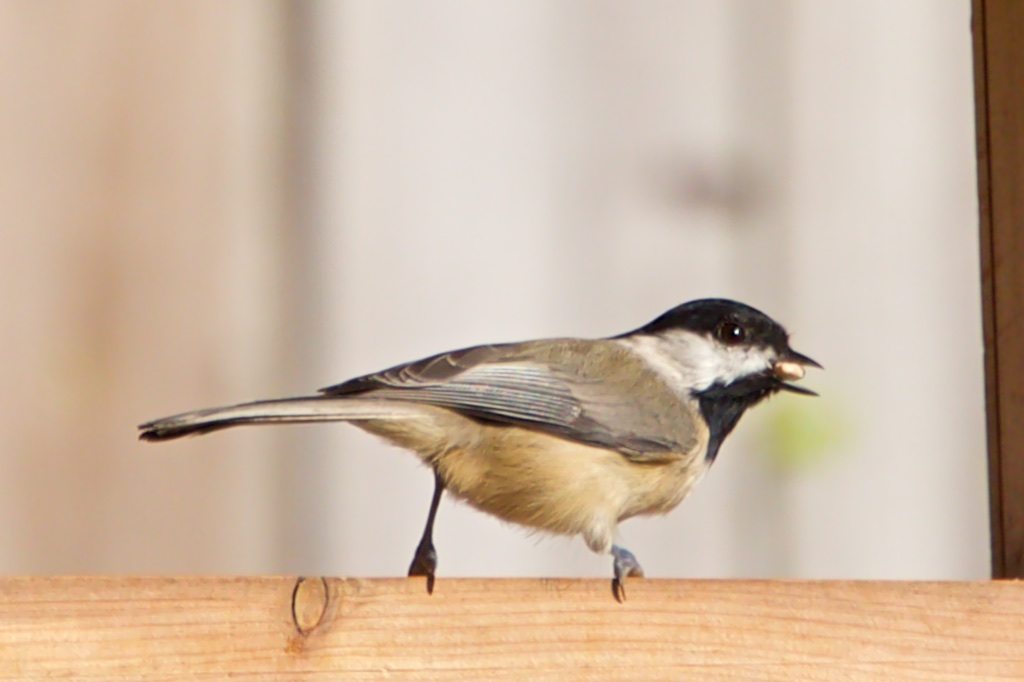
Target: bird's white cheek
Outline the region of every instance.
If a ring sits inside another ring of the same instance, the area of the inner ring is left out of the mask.
[[[706,336],[680,330],[659,336],[640,336],[619,341],[642,357],[652,369],[667,380],[670,385],[686,391],[701,391],[715,384],[728,384],[743,377],[760,373],[771,367],[773,360],[764,349],[738,348],[726,347]]]
[[[726,384],[744,377],[761,373],[772,367],[772,359],[763,351],[759,349],[749,349],[729,348],[715,355],[718,363],[715,373],[719,380]]]

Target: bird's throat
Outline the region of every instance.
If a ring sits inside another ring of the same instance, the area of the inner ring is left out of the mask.
[[[710,435],[706,455],[706,459],[709,465],[713,462],[723,441],[735,427],[745,411],[779,390],[777,380],[767,376],[754,376],[727,385],[715,384],[695,394],[702,414],[708,425]]]

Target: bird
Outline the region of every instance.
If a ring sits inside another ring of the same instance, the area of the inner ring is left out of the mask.
[[[745,411],[780,391],[816,396],[815,392],[792,382],[803,379],[807,367],[823,368],[817,361],[792,349],[785,328],[757,308],[725,298],[705,298],[680,304],[632,331],[603,338],[554,338],[475,346],[441,353],[327,386],[314,395],[249,402],[182,413],[139,425],[141,440],[161,441],[245,425],[344,421],[416,454],[433,472],[434,488],[425,526],[407,575],[425,577],[427,592],[433,593],[438,557],[433,540],[434,521],[444,492],[484,512],[535,531],[581,537],[592,551],[612,558],[612,594],[622,603],[627,578],[644,576],[636,555],[616,542],[619,523],[635,516],[663,514],[675,508],[708,470]]]

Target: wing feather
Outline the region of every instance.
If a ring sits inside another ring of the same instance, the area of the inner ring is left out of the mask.
[[[648,372],[638,372],[640,359],[612,340],[588,341],[556,339],[515,344],[479,346],[432,356],[322,389],[323,394],[422,403],[447,408],[477,419],[532,428],[589,444],[611,448],[633,458],[657,458],[659,454],[689,452],[697,443],[692,413],[681,398]]]

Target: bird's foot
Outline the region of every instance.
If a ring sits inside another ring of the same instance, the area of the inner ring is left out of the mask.
[[[435,574],[438,558],[437,553],[432,543],[425,543],[421,542],[417,548],[415,554],[408,571],[408,576],[426,576],[426,585],[428,594],[432,594],[435,580]]]
[[[620,603],[625,602],[625,590],[624,585],[627,577],[644,577],[644,571],[633,553],[622,547],[613,544],[611,551],[614,558],[614,577],[612,583],[612,591],[616,600]]]

